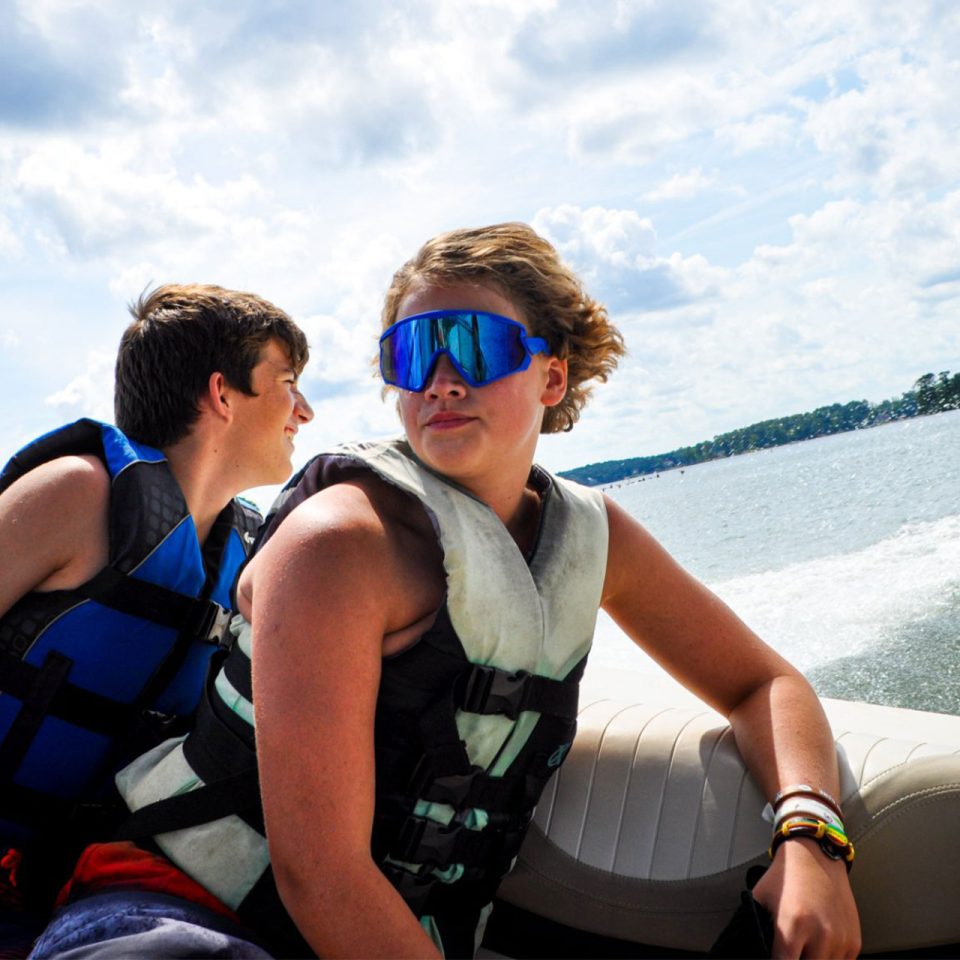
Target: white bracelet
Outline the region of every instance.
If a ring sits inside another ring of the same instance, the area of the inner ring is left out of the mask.
[[[811,797],[797,795],[781,802],[774,812],[773,827],[775,832],[786,819],[798,816],[807,815],[845,833],[845,827],[842,820],[831,807]]]
[[[824,802],[833,809],[835,816],[842,816],[840,805],[837,800],[825,791],[806,784],[794,784],[784,788],[776,794],[772,801],[766,804],[761,813],[762,818],[769,823],[773,823],[775,818],[775,812],[785,800],[798,796],[805,797]]]

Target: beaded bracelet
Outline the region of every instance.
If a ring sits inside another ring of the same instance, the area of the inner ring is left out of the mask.
[[[821,821],[800,817],[786,821],[775,833],[768,851],[768,856],[772,860],[779,846],[786,841],[796,839],[813,839],[827,857],[834,860],[844,860],[848,873],[851,868],[855,853],[854,846],[845,833]]]
[[[812,831],[816,838],[826,837],[838,845],[843,846],[849,842],[844,829],[836,827],[818,818],[802,815],[787,819],[774,832],[785,835],[798,830]]]

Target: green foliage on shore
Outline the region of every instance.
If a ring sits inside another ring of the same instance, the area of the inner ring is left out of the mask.
[[[927,373],[920,377],[911,388],[899,397],[876,404],[863,400],[820,407],[810,412],[759,422],[668,453],[601,462],[561,472],[562,476],[587,485],[600,485],[757,450],[827,435],[870,427],[891,421],[960,408],[960,373],[952,374],[944,370],[937,375]]]

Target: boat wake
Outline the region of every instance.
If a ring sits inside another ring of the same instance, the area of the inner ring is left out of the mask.
[[[778,569],[709,584],[764,640],[804,671],[821,695],[960,714],[960,513],[933,521],[904,524],[894,535],[860,550],[791,564]],[[630,644],[612,622],[605,618],[599,625],[593,658],[611,665],[637,657]]]

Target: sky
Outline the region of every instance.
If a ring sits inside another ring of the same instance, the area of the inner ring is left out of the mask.
[[[624,333],[629,353],[571,433],[542,438],[538,459],[555,471],[610,459],[664,452],[757,421],[860,398],[875,402],[902,394],[923,372],[960,371],[960,7],[951,0],[722,0],[349,0],[188,0],[0,0],[0,460],[41,432],[81,416],[112,418],[112,365],[129,304],[147,287],[166,282],[207,282],[256,292],[289,312],[308,333],[312,355],[301,385],[318,416],[298,437],[297,463],[339,441],[395,435],[399,427],[392,401],[383,401],[372,368],[382,298],[392,274],[428,238],[448,228],[525,220],[555,245]]]

